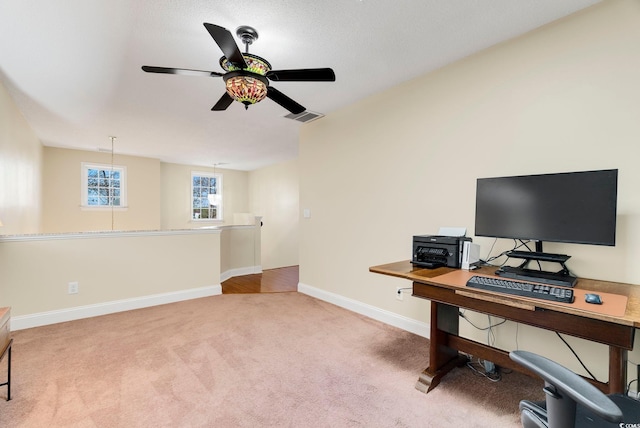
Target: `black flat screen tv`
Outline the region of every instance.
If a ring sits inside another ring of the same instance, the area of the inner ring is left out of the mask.
[[[542,252],[542,241],[614,246],[616,239],[616,225],[618,169],[490,178],[477,179],[475,230],[475,236],[537,241],[535,250]]]

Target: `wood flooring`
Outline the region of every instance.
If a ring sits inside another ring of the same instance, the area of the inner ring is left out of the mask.
[[[280,268],[265,270],[261,273],[234,277],[222,282],[222,294],[251,293],[269,293],[297,291],[299,276],[299,266],[292,266]]]

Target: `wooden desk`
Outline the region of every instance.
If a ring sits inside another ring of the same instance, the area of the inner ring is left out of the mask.
[[[403,278],[413,281],[413,295],[431,300],[429,366],[419,377],[416,388],[424,392],[432,390],[450,370],[466,362],[466,358],[458,352],[463,352],[493,362],[499,366],[526,372],[521,366],[512,362],[505,351],[459,336],[459,307],[604,344],[609,346],[609,379],[607,383],[592,382],[603,391],[609,393],[623,393],[625,388],[627,351],[633,348],[635,328],[640,327],[640,286],[587,279],[579,279],[574,289],[576,304],[565,304],[465,287],[466,279],[475,274],[492,276],[496,268],[485,267],[471,272],[449,268],[426,269],[414,266],[408,261],[370,267],[371,272]],[[594,292],[603,296],[604,305],[589,305],[583,302],[585,292]]]

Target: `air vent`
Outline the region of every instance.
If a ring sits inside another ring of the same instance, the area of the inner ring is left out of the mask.
[[[309,111],[304,111],[304,112],[297,114],[293,114],[293,113],[283,116],[287,118],[301,122],[305,123],[308,122],[318,119],[325,116],[323,114]]]

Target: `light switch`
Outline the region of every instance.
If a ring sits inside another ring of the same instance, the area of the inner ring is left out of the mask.
[[[303,217],[306,218],[310,218],[310,209],[306,208],[303,211]]]

